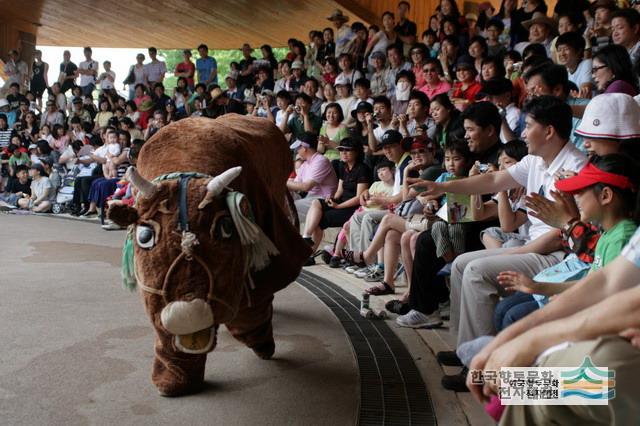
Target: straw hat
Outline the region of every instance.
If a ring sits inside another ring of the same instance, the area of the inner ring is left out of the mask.
[[[576,129],[575,133],[586,138],[599,139],[612,139],[623,140],[640,138],[640,107],[633,97],[622,93],[612,93],[608,94],[602,94],[595,97],[590,101],[585,110],[582,120]]]
[[[521,25],[526,29],[529,30],[530,27],[535,24],[542,24],[548,26],[552,32],[557,32],[557,25],[556,21],[552,18],[541,12],[534,12],[531,20],[523,21]]]
[[[342,11],[339,9],[335,9],[332,14],[332,15],[326,18],[327,20],[332,21],[337,21],[348,22],[350,18],[348,16],[344,15]]]

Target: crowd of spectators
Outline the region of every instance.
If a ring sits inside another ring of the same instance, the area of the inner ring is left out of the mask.
[[[339,9],[327,18],[333,26],[310,31],[308,43],[290,38],[286,58],[276,58],[270,45],[261,45],[259,59],[249,44],[242,45],[242,56],[223,77],[206,44],[199,45],[195,64],[188,49],[173,73],[179,78],[172,96],[167,96],[163,82],[167,70],[154,48],[148,48],[149,62],[139,53],[124,82],[129,88],[128,100],[115,90],[116,78],[107,60],[100,67],[88,47],[77,66],[66,51],[58,80],[49,86],[46,65],[37,51],[29,80],[27,67],[13,51],[7,63],[7,94],[0,99],[0,145],[3,150],[2,208],[47,212],[60,202],[56,193],[70,173],[75,181],[69,205],[73,214],[89,216],[104,210],[107,203],[134,202],[124,174],[145,141],[165,125],[188,116],[216,118],[231,112],[261,117],[277,126],[289,141],[296,167],[287,183],[303,223],[302,236],[317,253],[306,264],[313,265],[320,254],[328,264],[372,283],[365,291],[374,296],[396,294],[396,280],[403,276],[409,289],[385,305],[401,327],[436,328],[447,318],[457,342],[457,351],[437,353],[440,364],[462,367],[460,373],[443,377],[442,386],[459,392],[472,390],[496,419],[517,423],[561,423],[570,417],[605,425],[615,416],[621,424],[638,417],[638,384],[633,381],[640,369],[640,273],[640,236],[637,200],[640,115],[638,85],[640,49],[640,3],[628,5],[608,0],[559,1],[551,12],[543,0],[504,0],[497,11],[488,2],[480,4],[478,13],[461,14],[453,0],[442,0],[422,34],[408,18],[411,5],[405,1],[381,16],[382,27],[354,22]],[[586,355],[617,370],[616,398],[601,410],[524,406],[501,407],[494,387],[470,382],[468,370],[496,371],[506,366],[548,365]],[[340,229],[333,245],[321,247],[326,228]],[[566,341],[575,343],[548,350]]]

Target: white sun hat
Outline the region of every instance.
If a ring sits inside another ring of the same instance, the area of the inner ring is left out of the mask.
[[[581,122],[575,130],[576,134],[586,138],[597,139],[615,139],[624,140],[640,138],[640,106],[631,96],[621,93],[612,93],[608,94],[602,94],[595,97],[590,101],[586,108]]]

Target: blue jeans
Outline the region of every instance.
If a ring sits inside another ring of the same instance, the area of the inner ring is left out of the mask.
[[[89,83],[89,84],[85,86],[81,86],[82,92],[83,96],[87,96],[91,95],[95,88],[96,87],[94,83]]]
[[[517,292],[501,300],[497,305],[494,312],[494,324],[497,331],[499,332],[510,325],[534,311],[539,309],[539,305],[532,295],[520,292]]]

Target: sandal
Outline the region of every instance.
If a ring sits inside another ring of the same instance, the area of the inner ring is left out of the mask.
[[[390,301],[385,304],[385,309],[390,312],[400,315],[404,315],[408,313],[411,309],[408,303],[403,303],[401,300],[395,299]]]
[[[387,283],[383,281],[379,284],[382,284],[383,288],[379,286],[374,286],[366,289],[365,291],[369,294],[375,296],[380,296],[384,295],[395,294],[395,289],[391,287],[388,283]]]
[[[367,266],[364,262],[365,261],[356,262],[354,258],[354,251],[350,250],[342,250],[342,256],[345,260],[346,262],[350,264],[361,268]]]

